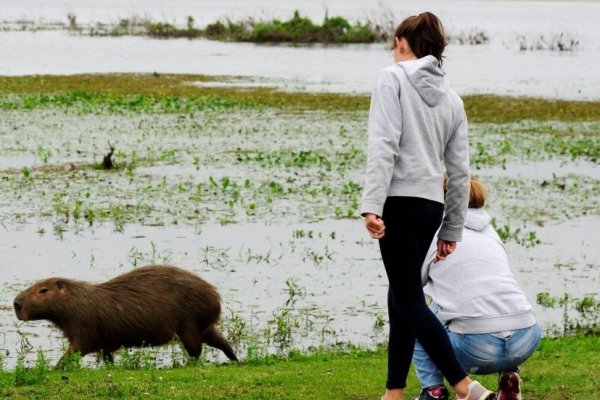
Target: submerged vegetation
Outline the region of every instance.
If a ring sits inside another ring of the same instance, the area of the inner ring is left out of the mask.
[[[487,44],[490,39],[489,34],[484,30],[474,28],[468,31],[463,31],[456,33],[451,33],[447,34],[447,39],[449,44],[472,45],[480,45]]]
[[[156,224],[209,221],[214,218],[223,223],[254,220],[260,215],[276,216],[292,207],[303,219],[356,218],[361,189],[361,173],[365,160],[364,129],[368,100],[367,96],[314,93],[292,93],[260,88],[199,87],[192,83],[218,79],[206,76],[145,74],[141,75],[101,75],[0,77],[0,110],[3,114],[2,128],[5,139],[13,143],[4,154],[30,152],[39,163],[3,169],[0,182],[5,196],[42,202],[35,212],[54,219],[59,232],[71,223],[92,225],[111,219],[120,231],[126,223]],[[577,102],[485,96],[465,96],[465,102],[471,125],[471,162],[475,171],[516,161],[557,159],[596,162],[600,159],[600,127],[597,102]],[[566,177],[532,183],[527,179],[500,180],[504,199],[518,198],[526,194],[532,198],[548,196],[546,203],[525,207],[510,202],[502,205],[512,210],[510,214],[538,225],[577,209],[579,215],[599,214],[595,193],[599,186],[598,180],[584,177]],[[499,220],[497,228],[508,242],[512,240],[524,246],[535,246],[541,242],[534,228]],[[193,176],[181,176],[174,180],[152,173],[152,167],[185,166],[202,173],[202,179]],[[36,114],[43,130],[59,133],[41,137],[24,122]],[[10,218],[25,218],[31,213],[25,207]],[[245,173],[219,171],[228,166],[239,166]],[[213,204],[210,216],[202,211],[200,204]],[[302,199],[299,206],[294,205],[292,199]]]
[[[562,309],[562,320],[560,324],[556,324],[553,328],[553,334],[566,336],[576,334],[583,334],[600,336],[600,299],[592,295],[587,295],[579,298],[567,293],[560,296],[554,296],[547,292],[539,292],[536,297],[537,304],[550,309],[558,308]],[[558,264],[558,269],[562,266]]]
[[[533,51],[538,50],[566,52],[567,51],[575,51],[580,49],[580,41],[575,36],[562,32],[559,34],[541,35],[535,36],[527,35],[522,35],[517,38],[518,45],[520,51]]]

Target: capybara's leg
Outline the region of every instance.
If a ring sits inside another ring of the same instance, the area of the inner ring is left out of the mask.
[[[102,361],[106,364],[114,364],[113,352],[112,351],[107,349],[102,349],[99,354],[101,357]]]
[[[189,323],[181,331],[177,333],[183,345],[187,352],[191,357],[196,358],[200,356],[202,352],[202,347],[201,332],[198,327],[193,324]]]
[[[222,350],[229,359],[233,361],[239,361],[234,353],[232,348],[226,338],[222,334],[216,327],[215,325],[212,325],[206,329],[202,337],[202,341],[208,345],[216,348]]]

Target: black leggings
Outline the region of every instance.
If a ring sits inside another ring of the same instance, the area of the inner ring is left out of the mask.
[[[441,223],[444,208],[443,204],[426,199],[409,197],[387,197],[382,216],[385,226],[385,235],[379,242],[383,261],[389,281],[388,300],[389,323],[390,327],[388,350],[388,372],[386,389],[406,388],[406,381],[414,349],[415,340],[417,338],[452,387],[467,375],[456,357],[450,341],[441,323],[427,307],[421,283],[421,268],[434,235]]]

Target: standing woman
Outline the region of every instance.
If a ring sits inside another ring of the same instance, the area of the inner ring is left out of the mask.
[[[433,237],[438,227],[437,258],[442,260],[452,253],[461,237],[468,202],[470,174],[468,152],[467,122],[462,101],[450,87],[441,68],[443,52],[447,43],[440,20],[432,12],[406,18],[396,29],[393,48],[395,64],[382,70],[378,77],[371,101],[366,179],[361,208],[366,227],[372,238],[379,240],[380,249],[389,282],[388,299],[389,326],[388,367],[385,400],[402,400],[416,339],[418,340],[455,391],[459,399],[476,400],[494,400],[495,394],[469,378],[457,359],[444,327],[426,305],[421,282],[421,267]],[[444,200],[443,183],[445,170],[448,176],[447,196]]]

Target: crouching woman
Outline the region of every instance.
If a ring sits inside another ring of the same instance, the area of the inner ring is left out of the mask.
[[[436,260],[437,242],[435,237],[421,270],[426,293],[432,298],[431,309],[444,325],[459,361],[469,374],[499,374],[498,400],[521,400],[519,366],[529,358],[540,343],[541,330],[534,317],[531,306],[512,274],[505,249],[498,235],[490,223],[490,217],[483,209],[487,193],[482,183],[472,178],[470,184],[469,206],[465,220],[461,244],[450,257],[443,260]],[[421,344],[417,341],[413,357],[414,367],[422,388],[419,400],[438,399],[447,399],[448,393],[443,384],[443,377]]]

